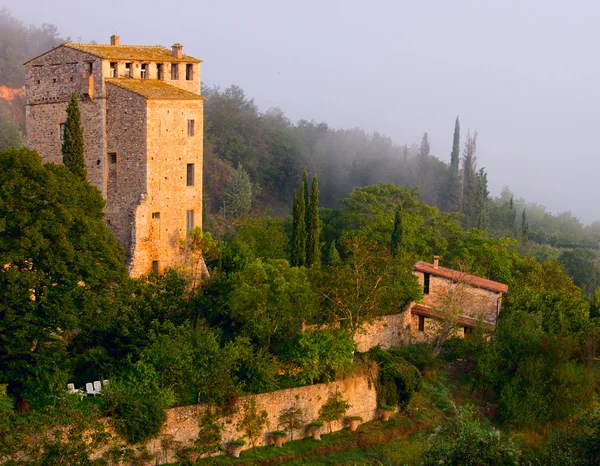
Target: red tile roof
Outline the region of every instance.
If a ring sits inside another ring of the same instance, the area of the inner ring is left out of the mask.
[[[413,265],[412,270],[427,273],[449,279],[455,282],[465,282],[473,286],[496,292],[500,292],[504,293],[508,291],[508,286],[504,284],[459,271],[439,266],[436,269],[433,264],[420,261]]]
[[[128,90],[135,93],[152,100],[204,100],[203,96],[188,91],[155,79],[110,78],[106,78],[106,82]]]
[[[443,313],[436,310],[427,306],[416,304],[411,308],[411,312],[415,314],[421,315],[432,318],[440,319],[444,319]],[[483,321],[479,321],[470,317],[466,316],[459,316],[457,320],[458,324],[468,327],[474,327],[479,324],[480,324],[485,328],[489,330],[494,330],[496,326],[495,324]]]

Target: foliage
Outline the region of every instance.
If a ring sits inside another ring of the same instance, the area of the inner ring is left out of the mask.
[[[341,393],[337,392],[330,395],[326,402],[319,410],[319,419],[329,423],[330,432],[332,432],[332,427],[331,422],[342,419],[347,411],[351,406],[343,398]]]
[[[515,448],[513,441],[505,436],[495,428],[485,428],[480,421],[474,418],[474,411],[472,407],[467,406],[456,409],[456,415],[445,424],[437,428],[429,439],[429,448],[424,455],[424,464],[433,466],[441,464],[456,465],[487,465],[491,464],[504,465],[515,465],[519,464],[520,451]]]
[[[23,145],[24,137],[17,123],[15,122],[4,108],[0,105],[0,151],[4,151],[10,147],[19,148]]]
[[[596,253],[589,249],[574,249],[572,250],[564,250],[558,259],[561,264],[564,268],[566,273],[571,277],[575,285],[583,289],[586,293],[591,294],[600,284],[600,269],[598,266],[598,258]]]
[[[362,323],[380,315],[399,313],[407,303],[418,299],[421,289],[407,265],[397,258],[392,258],[384,247],[358,236],[343,239],[342,244],[346,258],[342,263],[325,268],[321,273],[315,275],[324,309],[333,319],[338,320],[353,331],[358,330]]]
[[[287,346],[281,355],[283,362],[287,362],[293,371],[299,371],[295,377],[303,384],[319,382],[329,382],[344,375],[349,371],[354,359],[354,354],[356,346],[351,334],[347,330],[332,328],[323,328],[325,329],[306,330],[301,333],[291,342]]]
[[[305,422],[304,418],[305,414],[305,411],[296,405],[287,408],[281,411],[278,418],[278,424],[283,426],[287,430],[290,435],[290,439],[293,440],[293,431],[302,428]]]
[[[600,453],[600,414],[596,412],[586,414],[576,421],[570,429],[563,429],[553,432],[549,437],[546,452],[547,460],[554,465],[561,466],[591,466],[597,464]]]
[[[306,265],[309,267],[314,265],[318,267],[321,265],[321,248],[320,237],[321,227],[319,215],[319,190],[317,177],[315,176],[312,181],[311,195],[310,200],[309,207],[306,214],[307,226],[306,261]],[[308,182],[306,182],[306,187],[308,187]]]
[[[223,427],[216,412],[210,409],[206,409],[200,418],[199,423],[199,430],[197,439],[194,442],[200,453],[205,454],[217,453],[221,449],[222,435]]]
[[[107,413],[113,417],[111,421],[116,431],[131,443],[138,443],[158,435],[163,424],[166,420],[165,408],[173,404],[174,400],[172,393],[160,387],[160,376],[151,365],[140,361],[131,367],[129,371],[120,379],[113,379],[105,389],[103,399]]]
[[[304,184],[301,184],[300,193],[297,199],[294,191],[293,210],[293,219],[291,245],[291,251],[290,262],[292,266],[302,266],[306,264],[306,248],[307,232],[306,228],[305,193]]]
[[[78,101],[78,95],[73,93],[67,106],[67,118],[64,127],[64,138],[61,149],[63,157],[63,163],[73,174],[85,181],[87,178],[87,172],[84,154],[85,150],[84,141],[83,128],[81,122],[81,116]]]
[[[244,405],[242,409],[242,417],[237,426],[238,429],[244,432],[245,436],[249,439],[253,447],[254,447],[258,438],[265,428],[268,427],[268,413],[264,410],[259,412],[254,398],[250,398]]]
[[[269,260],[265,262],[257,260],[240,273],[239,280],[232,293],[230,302],[229,315],[241,335],[248,337],[260,345],[270,347],[273,339],[292,338],[299,330],[303,320],[311,320],[315,309],[316,299],[309,282],[305,269],[290,267],[286,260]]]
[[[244,217],[250,213],[252,202],[252,194],[253,188],[252,183],[248,174],[240,163],[229,181],[224,191],[222,211],[224,216],[230,216],[234,218]]]
[[[421,383],[421,374],[417,368],[402,358],[390,352],[384,352],[379,346],[369,350],[369,356],[378,363],[379,367],[377,383],[377,398],[378,404],[383,406],[390,405],[397,405],[402,409],[407,406],[414,392],[419,391]]]
[[[235,228],[236,233],[232,240],[233,243],[242,244],[248,247],[252,254],[253,258],[261,259],[264,261],[271,259],[285,259],[287,256],[286,251],[288,247],[288,241],[283,228],[282,221],[278,219],[273,219],[269,217],[248,217],[237,222]]]
[[[534,425],[538,423],[567,418],[587,404],[592,385],[590,375],[579,361],[580,347],[576,334],[552,334],[544,329],[543,317],[541,313],[511,310],[501,318],[493,341],[488,352],[484,353],[479,361],[478,371],[485,385],[494,388],[499,396],[499,408],[502,419],[509,424],[522,425]]]
[[[402,217],[402,207],[401,205],[397,207],[395,216],[394,221],[394,225],[391,237],[390,248],[390,252],[393,257],[396,257],[398,253],[402,250],[402,236],[403,232]]]
[[[71,174],[65,167],[51,164],[42,165],[41,160],[35,153],[25,149],[12,149],[0,154],[0,263],[5,264],[0,270],[0,383],[7,383],[9,392],[17,397],[17,402],[39,400],[42,406],[48,402],[43,395],[54,392],[52,386],[63,386],[67,383],[64,360],[67,355],[65,351],[79,329],[98,319],[99,314],[112,308],[119,285],[126,281],[123,251],[104,224],[102,210],[104,203],[99,191]]]

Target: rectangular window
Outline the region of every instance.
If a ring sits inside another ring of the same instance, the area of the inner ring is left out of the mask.
[[[418,315],[418,331],[420,332],[424,332],[425,326],[425,316],[422,315]]]
[[[117,162],[117,153],[115,152],[110,152],[112,153],[108,153],[110,163],[112,164],[116,164]]]
[[[189,186],[194,186],[195,176],[194,164],[187,164],[187,168],[186,185]]]
[[[172,64],[171,67],[171,80],[178,80],[179,78],[179,72],[178,64]]]
[[[125,66],[125,76],[128,77],[132,77],[132,63],[126,63]]]
[[[160,219],[160,212],[153,212],[152,215],[152,219]]]
[[[110,78],[114,78],[118,77],[117,70],[117,63],[115,62],[110,62],[110,66],[109,75]]]
[[[141,79],[146,79],[147,77],[147,64],[144,64],[144,62],[141,66],[141,72],[140,70]]]
[[[93,73],[93,62],[89,62],[88,65],[88,73],[91,74]]]
[[[60,133],[59,131],[60,136],[60,140],[64,140],[65,136],[65,123],[61,123],[60,126]]]
[[[164,80],[164,65],[162,64],[157,64],[157,79],[160,80]]]
[[[186,215],[186,229],[187,235],[194,227],[194,210],[187,210]]]
[[[190,81],[193,80],[193,65],[191,64],[186,64],[186,80]]]
[[[159,273],[159,262],[158,260],[154,260],[153,262],[152,260],[152,273],[157,274]]]
[[[195,120],[191,119],[189,120],[188,121],[188,136],[194,136],[195,132]]]
[[[428,295],[430,292],[430,274],[428,273],[424,273],[424,284],[423,293],[424,295]]]

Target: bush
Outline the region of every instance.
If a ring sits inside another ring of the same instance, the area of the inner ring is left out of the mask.
[[[369,355],[378,363],[380,368],[376,385],[377,391],[377,400],[380,405],[398,405],[401,409],[407,406],[414,392],[419,391],[421,384],[421,375],[417,368],[402,358],[395,355],[391,352],[386,352],[377,347],[370,349]]]
[[[337,392],[330,396],[325,404],[320,408],[319,413],[319,417],[324,421],[329,423],[330,432],[332,432],[332,427],[331,422],[342,419],[347,410],[351,407],[342,397],[342,393]]]
[[[545,453],[547,462],[558,466],[588,466],[597,465],[600,457],[600,412],[596,412],[585,416],[578,420],[577,425],[570,430],[562,430],[552,433],[548,441],[547,448]]]
[[[107,413],[112,416],[112,423],[118,433],[131,443],[137,443],[158,435],[162,426],[166,419],[165,409],[175,401],[171,393],[160,388],[159,377],[153,367],[142,362],[138,362],[130,368],[124,378],[111,380],[111,382],[105,390],[104,401]]]
[[[466,406],[461,408],[456,408],[456,415],[445,424],[436,428],[434,432],[429,439],[430,448],[425,452],[423,460],[425,465],[471,465],[475,466],[492,465],[515,465],[519,463],[520,451],[515,448],[512,439],[508,438],[495,428],[487,428],[481,425],[480,421],[474,418],[474,411],[472,407]]]

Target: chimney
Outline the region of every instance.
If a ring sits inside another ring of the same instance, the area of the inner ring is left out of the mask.
[[[177,43],[172,46],[172,56],[175,58],[181,59],[182,57],[182,53],[183,45]]]
[[[110,45],[113,46],[119,46],[120,44],[120,37],[117,35],[112,35],[110,38]]]
[[[439,263],[439,256],[435,255],[437,256],[434,256],[433,264],[433,268],[436,269],[438,269]]]

